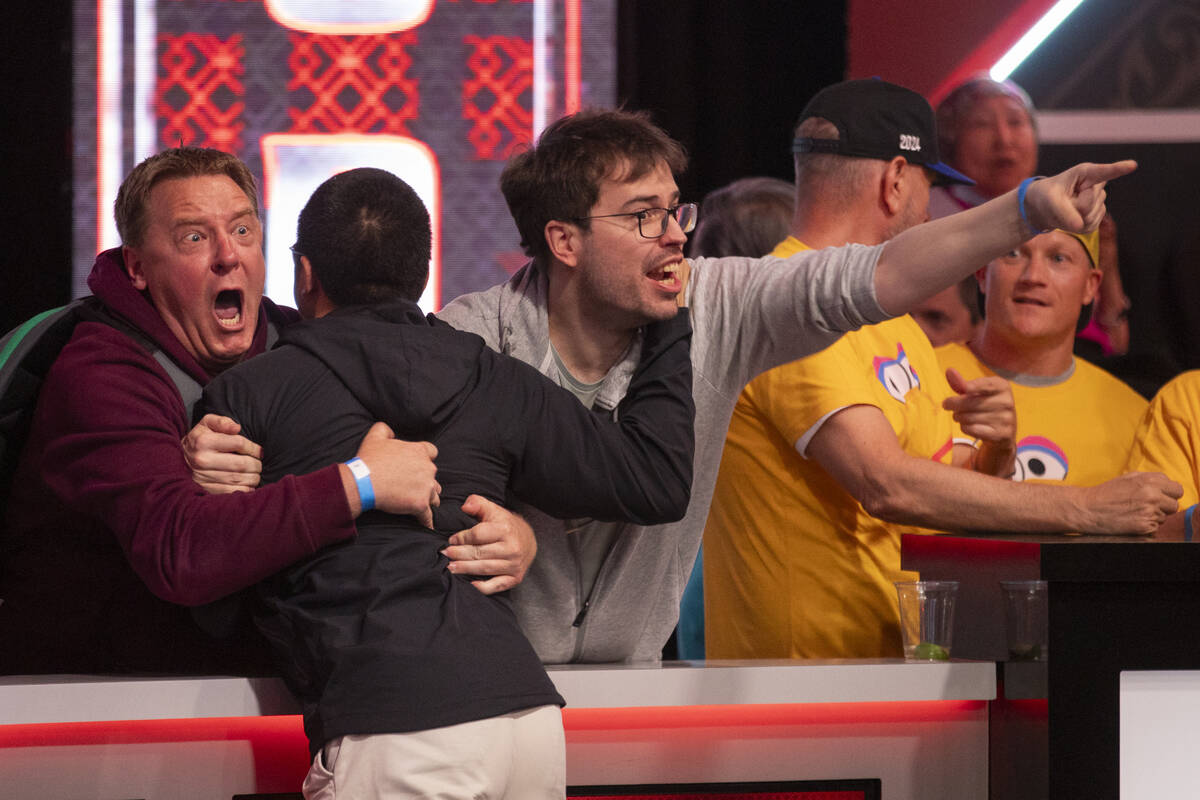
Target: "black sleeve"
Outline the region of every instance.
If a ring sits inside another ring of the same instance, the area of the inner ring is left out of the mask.
[[[654,524],[676,521],[686,514],[691,489],[694,449],[690,318],[685,308],[675,318],[647,326],[641,359],[615,421],[588,410],[572,395],[523,364],[513,369],[510,359],[497,359],[498,372],[512,371],[499,379],[521,384],[525,407],[508,437],[516,453],[509,485],[518,497],[551,515]]]
[[[247,393],[243,382],[239,380],[240,376],[226,372],[213,379],[204,389],[200,399],[197,404],[194,416],[199,420],[205,414],[210,413],[230,417],[241,425],[241,434],[255,442],[259,442],[259,434],[247,410],[252,407],[250,403],[244,402]]]

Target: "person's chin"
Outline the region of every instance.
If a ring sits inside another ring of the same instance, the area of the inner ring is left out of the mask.
[[[247,329],[233,333],[229,333],[222,337],[211,347],[210,352],[214,361],[227,366],[240,362],[246,355],[253,344],[253,329]]]
[[[647,310],[648,322],[655,322],[669,320],[676,316],[679,310],[679,307],[673,298],[668,302],[659,302],[655,304]]]

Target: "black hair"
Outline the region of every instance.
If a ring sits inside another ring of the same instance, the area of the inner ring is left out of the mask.
[[[357,168],[338,174],[324,182],[309,199],[299,217],[295,252],[307,256],[326,295],[339,306],[377,303],[393,299],[418,300],[426,285],[431,251],[431,230],[429,213],[415,191],[401,179],[383,169]]]

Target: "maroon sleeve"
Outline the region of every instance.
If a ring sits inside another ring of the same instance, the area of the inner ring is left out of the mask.
[[[206,603],[246,587],[332,543],[354,536],[355,528],[336,465],[302,477],[291,477],[248,493],[209,495],[193,482],[179,442],[189,428],[177,390],[158,364],[127,336],[107,326],[83,322],[45,380],[34,425],[54,426],[46,440],[42,477],[64,505],[99,520],[115,534],[134,570],[154,593],[167,601],[190,605]]]

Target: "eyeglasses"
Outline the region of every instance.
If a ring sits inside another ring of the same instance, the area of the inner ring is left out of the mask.
[[[572,222],[593,219],[631,216],[637,218],[639,234],[644,238],[653,239],[659,238],[665,234],[669,223],[669,219],[674,218],[684,234],[689,233],[695,228],[698,217],[698,203],[685,203],[666,208],[649,208],[631,212],[570,218]]]

